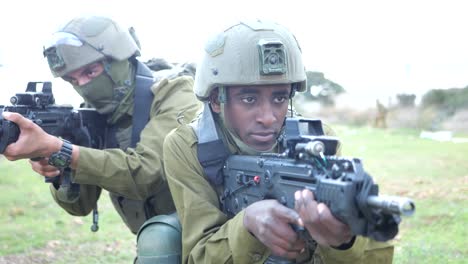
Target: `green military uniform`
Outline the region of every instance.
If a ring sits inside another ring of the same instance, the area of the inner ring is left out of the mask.
[[[270,254],[269,249],[253,236],[249,232],[243,225],[244,210],[230,220],[220,209],[219,196],[222,190],[217,190],[211,186],[197,157],[197,136],[190,125],[183,125],[170,133],[167,137],[164,146],[164,159],[166,175],[182,226],[182,238],[183,244],[182,263],[263,263]],[[381,243],[362,237],[357,237],[352,247],[346,250],[339,250],[328,247],[319,246],[312,257],[308,257],[308,262],[317,263],[391,263],[393,255],[393,246],[387,243]],[[232,154],[242,154],[231,144],[229,148]],[[331,131],[326,127],[324,131]]]
[[[162,162],[162,147],[164,139],[168,132],[186,120],[192,120],[200,106],[192,92],[194,81],[179,68],[165,71],[149,73],[149,69],[135,58],[140,56],[140,45],[133,28],[127,29],[122,27],[110,18],[98,16],[80,16],[72,19],[51,36],[44,48],[43,54],[47,59],[52,74],[70,83],[78,94],[84,99],[86,104],[107,117],[108,132],[106,136],[105,150],[98,150],[79,146],[79,155],[76,169],[72,173],[71,181],[80,185],[78,196],[74,188],[51,186],[52,195],[57,203],[72,215],[86,215],[95,207],[102,189],[109,191],[112,202],[124,221],[135,235],[145,221],[155,215],[174,213],[174,207],[164,174]],[[150,110],[147,122],[146,110]],[[140,123],[145,127],[140,131]],[[134,114],[134,106],[138,107]],[[139,137],[139,142],[134,141]]]
[[[220,208],[219,196],[223,193],[223,185],[212,185],[199,161],[199,154],[203,161],[204,154],[212,154],[217,158],[215,150],[211,153],[198,153],[198,149],[202,144],[222,141],[229,150],[230,154],[244,154],[261,152],[240,139],[234,130],[226,127],[226,107],[229,102],[226,90],[231,86],[250,87],[258,84],[263,89],[268,89],[272,86],[290,84],[292,97],[295,92],[302,92],[306,90],[306,75],[299,45],[290,31],[277,23],[259,20],[243,21],[230,26],[209,40],[205,46],[205,55],[197,68],[194,90],[198,99],[205,102],[205,109],[197,123],[181,126],[174,130],[166,137],[163,148],[165,172],[182,227],[182,263],[264,263],[271,254],[270,250],[247,230],[244,225],[245,209],[230,219]],[[316,250],[306,249],[296,261],[302,263],[392,263],[393,247],[386,243],[378,243],[363,237],[357,237],[347,250],[342,250],[320,246]],[[268,152],[281,152],[279,144],[273,144]],[[248,110],[267,111],[254,104]],[[215,114],[211,111],[209,103],[219,106]],[[204,160],[209,165],[217,160]],[[256,121],[267,128],[266,122]],[[230,114],[239,113],[231,109]],[[253,101],[258,98],[251,96]],[[217,93],[212,92],[217,88]]]
[[[141,133],[141,139],[134,149],[129,147],[131,134],[133,107],[126,107],[116,119],[114,115],[112,126],[117,127],[116,137],[120,147],[102,150],[80,147],[80,154],[78,166],[73,175],[73,181],[80,184],[80,195],[78,200],[72,203],[60,200],[55,186],[51,185],[52,195],[57,203],[69,213],[73,215],[87,215],[95,206],[102,189],[108,190],[116,208],[133,233],[136,233],[143,222],[156,214],[168,214],[175,210],[163,171],[162,160],[162,151],[163,141],[168,132],[179,125],[179,122],[190,120],[194,117],[199,107],[192,90],[194,80],[190,77],[173,75],[171,79],[164,78],[153,85],[151,89],[154,95],[154,99],[151,106],[150,120]],[[133,92],[120,105],[133,105]]]

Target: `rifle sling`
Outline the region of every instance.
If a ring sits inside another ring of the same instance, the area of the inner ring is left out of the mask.
[[[219,135],[215,122],[213,118],[209,104],[205,102],[203,112],[198,122],[191,124],[198,138],[197,151],[198,159],[204,170],[206,176],[207,176],[210,183],[215,186],[219,186],[223,184],[223,180],[222,169],[225,161],[230,154],[228,149]]]
[[[130,148],[131,146],[133,149],[140,140],[140,136],[141,132],[148,122],[150,118],[150,114],[151,106],[153,101],[154,95],[151,90],[154,80],[153,75],[151,71],[146,65],[139,61],[137,61],[136,84],[135,88],[134,103],[134,108],[132,122],[132,132]]]

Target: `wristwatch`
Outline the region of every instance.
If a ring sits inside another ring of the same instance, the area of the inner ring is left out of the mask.
[[[61,147],[60,151],[54,153],[50,156],[47,163],[58,168],[65,168],[69,166],[71,162],[72,154],[72,145],[69,141],[62,139],[63,143],[62,147]]]

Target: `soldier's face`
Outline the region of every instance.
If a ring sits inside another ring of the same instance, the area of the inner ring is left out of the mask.
[[[243,142],[259,151],[264,151],[270,149],[275,143],[278,135],[283,125],[287,113],[289,97],[291,89],[291,84],[283,84],[279,85],[262,85],[240,86],[233,86],[227,87],[227,101],[225,107],[225,114],[226,122],[230,127],[240,138]]]

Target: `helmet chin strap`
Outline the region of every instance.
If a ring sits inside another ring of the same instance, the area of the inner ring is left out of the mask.
[[[230,137],[229,141],[233,142],[241,152],[243,154],[254,155],[258,155],[262,153],[269,153],[273,152],[278,145],[277,140],[270,149],[262,151],[256,149],[248,145],[242,141],[238,135],[226,121],[225,107],[227,100],[226,86],[219,86],[218,89],[218,99],[220,106],[221,111],[219,115],[222,123],[222,128],[226,130],[225,132],[226,136]]]
[[[289,108],[291,109],[290,113],[290,117],[294,117],[293,102],[293,98],[298,88],[298,84],[297,83],[293,83],[292,85],[291,83],[291,90],[289,98],[290,107]]]

